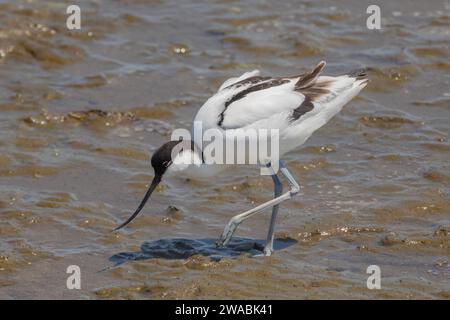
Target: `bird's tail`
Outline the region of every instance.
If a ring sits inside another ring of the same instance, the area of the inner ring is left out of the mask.
[[[358,69],[347,74],[335,77],[329,76],[321,76],[317,78],[312,86],[304,90],[307,95],[309,90],[310,91],[321,89],[322,94],[318,94],[313,101],[319,104],[341,105],[342,106],[345,104],[358,94],[368,83],[367,73],[365,69]]]

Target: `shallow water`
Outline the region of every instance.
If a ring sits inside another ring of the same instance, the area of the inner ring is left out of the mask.
[[[82,2],[82,31],[70,32],[65,27],[67,4],[61,1],[0,1],[0,279],[0,298],[75,298],[90,299],[163,298],[259,298],[284,299],[355,298],[450,299],[450,144],[448,135],[450,115],[450,1],[409,1],[407,6],[381,0],[382,31],[366,29],[366,9],[370,1],[271,1],[180,1],[100,0]],[[271,198],[272,180],[244,167],[213,180],[165,180],[140,217],[121,232],[110,232],[138,205],[153,174],[148,158],[174,128],[188,128],[197,110],[225,79],[255,68],[272,75],[289,75],[305,70],[322,59],[328,60],[326,74],[337,74],[368,66],[371,81],[364,91],[327,125],[321,129],[301,148],[285,158],[303,188],[300,197],[281,206],[276,232],[278,250],[269,259],[258,256],[269,223],[269,213],[262,213],[239,227],[233,247],[219,251],[212,245],[232,215]],[[82,268],[82,290],[66,289],[66,267],[74,264]],[[381,268],[381,290],[367,290],[367,266],[375,264]]]

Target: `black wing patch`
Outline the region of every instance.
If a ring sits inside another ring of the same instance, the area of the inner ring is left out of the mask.
[[[289,79],[277,78],[268,78],[272,80],[267,81],[257,84],[239,92],[226,101],[224,106],[224,110],[220,113],[218,122],[218,126],[222,126],[224,119],[225,113],[227,109],[232,103],[237,101],[243,98],[248,94],[258,91],[282,85],[291,81]],[[252,79],[248,78],[247,80]],[[262,77],[257,77],[260,78]]]
[[[225,89],[228,89],[232,87],[236,87],[237,88],[244,85],[251,84],[256,84],[265,81],[269,80],[271,77],[254,76],[252,77],[246,78],[242,80],[225,87]]]
[[[293,110],[293,112],[290,119],[292,122],[297,120],[303,115],[308,112],[309,112],[314,109],[314,106],[311,100],[308,96],[305,96],[305,99],[300,106]]]
[[[320,73],[324,68],[326,64],[324,61],[321,61],[313,70],[302,75],[297,82],[294,90],[299,92],[303,94],[305,98],[301,105],[294,109],[291,115],[290,119],[292,122],[300,119],[300,117],[314,109],[314,101],[330,92],[328,88],[332,81],[326,81],[316,82],[317,78]]]
[[[313,70],[302,75],[301,75],[299,79],[295,85],[296,90],[299,90],[308,86],[312,84],[317,77],[324,68],[326,64],[325,61],[321,61]]]
[[[237,93],[225,102],[223,111],[219,115],[218,126],[222,126],[227,108],[233,103],[243,98],[248,94],[257,91],[262,90],[281,85],[289,82],[294,78],[299,78],[295,84],[294,90],[301,93],[305,96],[305,100],[298,107],[294,109],[291,115],[291,121],[295,121],[305,114],[313,110],[314,108],[314,101],[323,96],[330,93],[329,86],[331,85],[331,81],[322,81],[317,83],[317,78],[326,65],[325,61],[322,61],[317,64],[315,68],[310,71],[298,76],[286,78],[275,78],[256,76],[241,80],[226,87],[227,88],[237,87],[250,84],[252,86]],[[363,73],[358,71],[356,74],[360,77]]]

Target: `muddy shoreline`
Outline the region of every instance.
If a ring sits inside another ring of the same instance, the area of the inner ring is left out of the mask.
[[[249,1],[244,4],[236,1],[149,1],[130,0],[83,2],[82,31],[72,32],[65,29],[65,2],[56,1],[0,2],[0,265],[0,299],[422,299],[450,299],[450,144],[448,134],[450,126],[450,3],[446,1],[410,1],[407,7],[381,0],[383,29],[376,31],[366,29],[366,2],[346,0],[337,4],[332,1]],[[138,205],[153,175],[148,158],[175,128],[189,128],[197,109],[228,78],[256,68],[268,75],[285,75],[304,71],[322,59],[327,60],[326,74],[335,75],[366,66],[372,83],[333,120],[314,134],[302,148],[289,154],[285,159],[302,186],[301,196],[281,206],[276,233],[278,249],[271,258],[258,257],[258,245],[265,237],[269,221],[268,211],[240,226],[235,249],[218,253],[212,245],[230,217],[272,197],[272,181],[255,170],[239,169],[210,181],[177,179],[163,182],[138,220],[119,233],[110,231]],[[382,273],[382,290],[367,290],[367,266],[379,265]],[[66,283],[68,265],[80,265],[82,290],[67,290]]]

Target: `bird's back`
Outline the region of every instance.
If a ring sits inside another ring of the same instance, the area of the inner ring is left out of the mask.
[[[209,99],[200,109],[196,116],[195,121],[202,123],[203,130],[214,129],[230,133],[234,131],[244,129],[265,130],[278,130],[280,139],[279,144],[281,155],[303,144],[315,130],[319,129],[341,110],[343,106],[359,93],[367,84],[366,74],[362,70],[335,77],[319,75],[325,66],[325,62],[321,62],[309,72],[293,77],[262,77],[257,70],[245,74],[238,78],[233,78],[225,81],[216,94]]]

